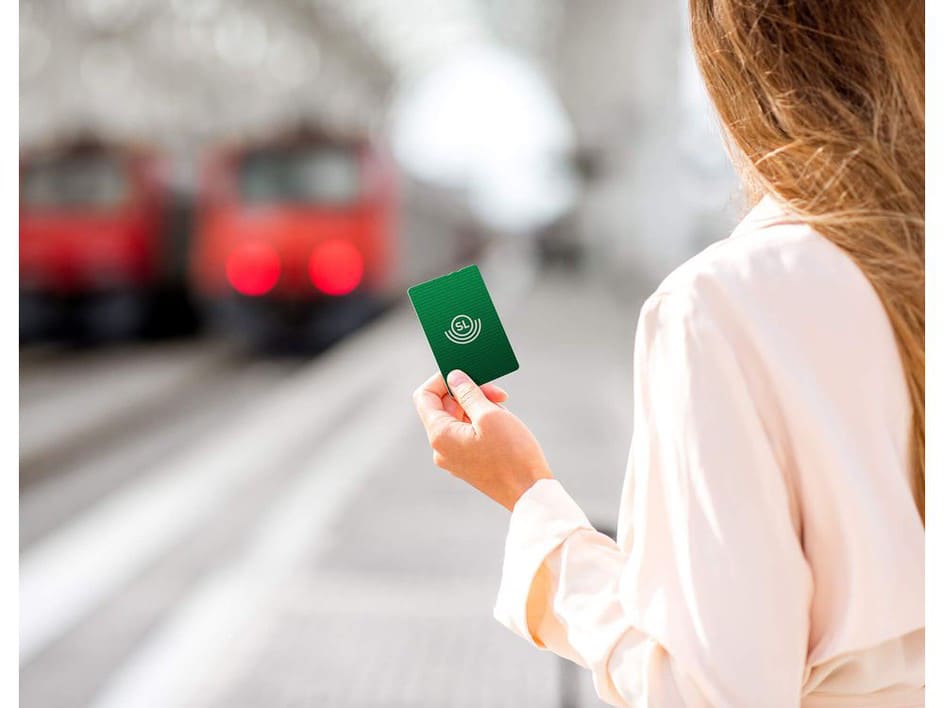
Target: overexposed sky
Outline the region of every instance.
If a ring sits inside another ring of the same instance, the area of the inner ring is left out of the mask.
[[[421,179],[467,188],[472,206],[493,225],[513,231],[526,231],[554,219],[574,202],[574,183],[565,160],[574,143],[573,129],[554,92],[534,66],[522,58],[497,47],[484,45],[463,49],[401,91],[392,113],[392,139],[395,152],[403,167]]]

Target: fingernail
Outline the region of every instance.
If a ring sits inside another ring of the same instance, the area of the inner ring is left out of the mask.
[[[470,378],[463,372],[459,370],[452,370],[447,377],[448,382],[451,387],[455,387],[471,382]]]

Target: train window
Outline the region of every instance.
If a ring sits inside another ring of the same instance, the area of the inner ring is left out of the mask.
[[[251,204],[296,203],[342,205],[350,204],[358,199],[361,191],[360,176],[356,151],[337,147],[319,147],[306,149],[259,151],[246,156],[241,163],[239,175],[239,187],[242,200]]]
[[[34,162],[25,169],[21,184],[21,199],[26,206],[38,208],[116,208],[126,200],[130,187],[125,162],[118,157],[101,155],[102,156],[60,157]]]

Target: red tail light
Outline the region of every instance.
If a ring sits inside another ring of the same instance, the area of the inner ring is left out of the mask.
[[[238,245],[229,255],[226,262],[226,273],[228,281],[237,292],[249,296],[261,296],[272,290],[278,281],[282,269],[278,254],[269,244],[258,242],[250,242]]]
[[[351,292],[361,283],[364,268],[363,259],[359,251],[350,243],[340,240],[328,240],[316,246],[309,261],[309,275],[313,285],[320,291],[329,295],[340,296]]]

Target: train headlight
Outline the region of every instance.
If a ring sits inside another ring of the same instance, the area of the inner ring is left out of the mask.
[[[363,257],[356,247],[346,241],[335,239],[325,241],[316,246],[311,255],[309,263],[309,276],[315,288],[328,295],[339,296],[348,294],[358,287],[363,277],[364,268]]]
[[[281,262],[275,249],[267,243],[259,242],[248,242],[239,245],[231,251],[226,261],[226,275],[231,286],[241,294],[249,296],[261,296],[272,290],[278,281],[281,271]]]

